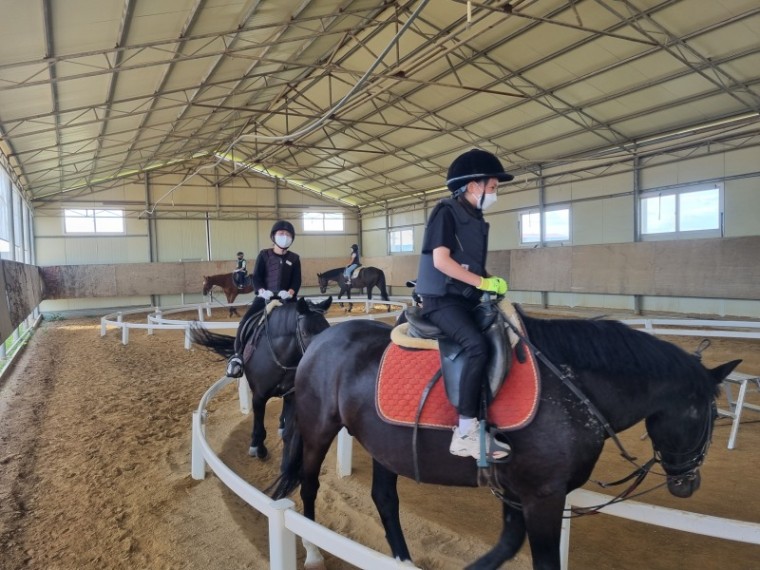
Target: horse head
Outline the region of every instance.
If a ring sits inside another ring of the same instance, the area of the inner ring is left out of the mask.
[[[203,286],[202,293],[204,296],[209,294],[210,290],[211,290],[212,286],[209,281],[209,277],[204,275],[203,280]]]
[[[318,276],[318,280],[320,291],[321,294],[327,293],[326,292],[328,284],[328,280],[322,273],[318,273],[317,276]]]
[[[332,303],[332,295],[319,303],[314,303],[302,297],[298,299],[297,303],[298,321],[298,332],[299,340],[304,348],[307,347],[315,336],[329,327],[329,323],[324,315]]]
[[[741,361],[735,360],[712,369],[703,369],[711,378],[712,389],[700,394],[698,390],[680,398],[673,398],[668,406],[646,418],[647,431],[652,441],[656,457],[665,471],[668,489],[672,495],[681,498],[688,498],[699,489],[701,478],[699,469],[704,460],[711,442],[714,421],[717,416],[716,398],[718,394],[718,386]]]

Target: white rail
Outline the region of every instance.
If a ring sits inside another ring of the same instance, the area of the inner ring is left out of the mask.
[[[239,321],[210,322],[205,320],[205,316],[210,316],[212,308],[245,307],[247,303],[231,304],[225,304],[207,302],[203,303],[160,308],[147,307],[110,313],[101,318],[101,336],[106,336],[108,327],[120,328],[122,332],[122,344],[127,345],[129,341],[130,329],[147,330],[147,334],[153,334],[154,330],[184,330],[184,347],[189,350],[192,345],[190,335],[191,325],[195,324],[210,330],[228,330],[233,331],[238,328]],[[326,318],[332,324],[358,318],[374,320],[398,317],[408,304],[406,298],[393,298],[389,301],[361,298],[353,298],[350,302],[358,305],[363,304],[365,308],[364,314],[360,317],[356,315]],[[192,321],[177,319],[167,319],[166,315],[188,311],[197,311],[198,317],[197,321]],[[401,309],[384,313],[371,313],[370,309],[375,305],[400,306]],[[124,316],[147,313],[147,323],[141,323],[124,321]],[[318,302],[326,298],[327,297],[309,297],[309,300]]]
[[[197,410],[193,412],[192,429],[191,474],[195,480],[205,479],[205,471],[207,465],[225,485],[248,504],[268,518],[269,524],[270,570],[293,570],[296,566],[296,544],[295,537],[299,536],[319,548],[360,568],[369,568],[381,570],[403,568],[408,569],[413,567],[402,564],[395,559],[353,541],[304,517],[295,511],[293,501],[286,499],[274,501],[241,478],[223,463],[209,445],[205,437],[205,428],[208,403],[216,393],[236,379],[222,377],[203,394]]]

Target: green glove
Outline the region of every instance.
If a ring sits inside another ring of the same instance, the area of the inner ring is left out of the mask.
[[[507,282],[503,278],[497,277],[481,277],[481,281],[477,288],[483,291],[494,293],[498,295],[504,295],[508,290]]]

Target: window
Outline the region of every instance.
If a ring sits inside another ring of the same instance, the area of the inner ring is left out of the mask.
[[[570,213],[569,208],[554,208],[544,211],[543,216],[544,242],[549,243],[557,243],[568,242],[570,239]],[[531,244],[536,244],[541,242],[542,228],[542,218],[539,210],[530,210],[519,215],[520,237],[520,243],[524,245]]]
[[[642,239],[676,238],[717,237],[721,236],[722,198],[722,186],[712,185],[708,187],[698,186],[660,192],[650,192],[641,198],[641,211],[640,222]]]
[[[124,233],[124,218],[122,210],[69,209],[64,210],[65,229],[65,233]]]
[[[392,230],[389,235],[390,245],[390,253],[411,252],[414,250],[413,245],[413,229],[403,229],[401,230]]]
[[[344,218],[342,213],[304,213],[303,218],[304,232],[342,232],[344,229]]]

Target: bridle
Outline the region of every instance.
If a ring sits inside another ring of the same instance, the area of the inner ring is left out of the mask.
[[[301,328],[301,323],[305,316],[301,314],[297,314],[296,325],[296,337],[301,354],[299,355],[297,363],[292,366],[286,366],[280,362],[274,349],[269,328],[269,314],[265,309],[264,314],[264,330],[269,350],[275,363],[281,370],[286,371],[295,370],[300,359],[303,355],[306,349]]]
[[[627,488],[605,503],[591,507],[570,509],[573,514],[566,517],[579,516],[596,513],[606,506],[642,495],[670,482],[677,486],[697,478],[697,471],[704,461],[712,439],[713,421],[718,409],[713,398],[707,405],[710,406],[699,442],[692,450],[685,452],[677,452],[663,451],[670,456],[687,456],[686,460],[673,463],[662,460],[663,449],[653,444],[653,457],[641,466],[637,462],[637,458],[628,453],[606,419],[598,409],[572,381],[573,373],[567,366],[558,367],[553,363],[518,329],[507,319],[498,303],[495,304],[503,321],[534,354],[540,360],[544,363],[593,415],[621,452],[621,456],[636,467],[632,473],[620,480],[608,483],[594,481],[602,487],[606,488],[619,485],[633,480]],[[634,495],[633,491],[639,486],[657,463],[663,466],[665,482],[652,488]],[[501,489],[489,484],[493,494],[512,507],[520,507],[519,503],[509,500]],[[701,344],[695,356],[700,357],[705,345]],[[486,475],[487,480],[495,481],[495,477]],[[681,473],[670,476],[667,471]],[[495,467],[492,463],[491,470]]]
[[[710,409],[706,415],[706,420],[698,444],[691,450],[684,452],[674,452],[665,450],[653,443],[654,453],[656,459],[666,472],[666,480],[673,481],[676,485],[695,479],[697,471],[704,461],[712,440],[714,420],[717,414],[717,407],[713,399],[708,405]],[[663,459],[663,452],[667,455],[685,459],[672,462]],[[669,476],[668,472],[677,473]]]

